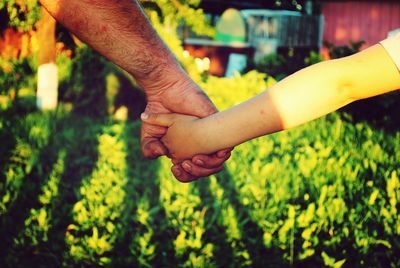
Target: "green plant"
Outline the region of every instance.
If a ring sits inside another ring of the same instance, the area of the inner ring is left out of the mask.
[[[16,59],[11,59],[7,60],[0,57],[0,83],[1,85],[0,90],[0,94],[8,95],[13,99],[17,98],[19,89],[30,84],[30,79],[33,75],[33,71],[30,64],[28,58]]]
[[[329,49],[329,56],[333,59],[339,58],[351,55],[356,53],[360,51],[360,49],[365,42],[366,41],[361,40],[359,41],[350,41],[348,46],[344,45],[345,46],[336,46],[328,41],[324,41],[323,44],[325,47]]]
[[[76,54],[72,61],[70,69],[67,68],[62,74],[69,73],[68,78],[69,80],[67,84],[62,87],[66,91],[61,93],[62,98],[73,102],[74,106],[74,110],[80,113],[96,116],[104,116],[107,112],[106,87],[106,82],[105,77],[109,63],[105,59],[92,49],[86,46],[83,46],[77,49]]]
[[[202,9],[198,8],[202,0],[175,0],[171,1],[163,0],[143,0],[139,2],[141,2],[145,8],[149,15],[155,11],[156,12],[157,20],[161,21],[165,27],[170,28],[176,29],[179,25],[184,25],[188,27],[197,34],[200,35],[213,36],[215,33],[215,29],[211,26],[209,21],[207,17],[204,13]]]
[[[400,196],[399,174],[397,168],[400,157],[399,133],[387,133],[373,128],[366,123],[353,124],[343,120],[339,114],[333,114],[292,130],[251,141],[235,148],[224,172],[191,184],[181,184],[170,175],[170,160],[148,161],[141,155],[139,139],[140,122],[103,120],[62,112],[55,117],[38,113],[0,117],[0,136],[2,140],[0,180],[1,192],[1,261],[7,266],[27,265],[26,260],[35,260],[37,264],[61,266],[172,266],[176,267],[227,266],[307,266],[374,266],[384,263],[395,267],[399,265],[397,257],[400,222],[398,211]],[[254,95],[272,85],[273,81],[266,83],[264,74],[252,72],[246,75],[229,78],[210,77],[202,86],[221,110],[225,109]]]
[[[304,59],[304,63],[308,66],[324,61],[324,59],[321,54],[317,53],[319,52],[311,51],[309,55],[309,56]]]
[[[276,54],[274,53],[266,56],[257,62],[255,64],[255,69],[259,71],[270,75],[278,80],[288,75],[287,68],[287,62],[285,58],[285,57],[280,54]]]
[[[40,6],[37,0],[28,0],[24,1],[12,0],[5,0],[0,2],[0,10],[6,10],[9,25],[16,28],[21,31],[27,31],[32,30],[34,25],[40,18]]]
[[[40,267],[98,267],[279,267],[294,266],[317,267],[400,266],[398,257],[400,232],[400,183],[398,165],[400,157],[400,133],[380,130],[366,122],[352,121],[351,115],[341,112],[335,113],[291,130],[252,140],[235,148],[223,172],[190,184],[182,184],[174,179],[170,171],[171,161],[166,158],[151,161],[143,158],[140,147],[140,122],[132,121],[119,122],[107,117],[98,118],[69,112],[62,103],[56,113],[22,112],[11,109],[0,112],[0,233],[2,240],[0,247],[0,267],[24,267],[34,264]],[[66,83],[65,94],[78,103],[77,108],[95,111],[112,102],[112,95],[120,86],[115,70],[87,48],[82,48],[73,62],[62,56],[57,60],[64,63],[60,76]],[[226,109],[247,99],[274,85],[275,80],[263,73],[252,71],[246,74],[227,78],[197,76],[197,80],[219,109]],[[153,19],[157,28],[172,45],[178,56],[183,54],[175,35],[170,40],[160,20]],[[318,54],[311,54],[309,63],[319,60]],[[190,70],[193,59],[187,57],[186,69]],[[17,80],[14,87],[21,87],[23,81]],[[108,95],[104,88],[109,88],[113,91]],[[36,59],[32,58],[27,61],[31,65]],[[87,103],[78,102],[84,98]]]

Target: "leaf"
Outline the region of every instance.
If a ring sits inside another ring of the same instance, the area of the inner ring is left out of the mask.
[[[342,259],[342,260],[335,262],[333,266],[335,268],[341,268],[346,261],[346,259]]]
[[[335,263],[335,259],[331,257],[326,253],[323,251],[321,254],[322,257],[325,265],[330,267],[334,267],[333,266]]]
[[[374,204],[377,197],[379,193],[379,190],[377,189],[375,189],[371,195],[368,202],[369,205],[373,205]]]
[[[42,208],[39,213],[38,218],[38,222],[39,226],[43,229],[47,229],[46,220],[47,214],[46,210]]]

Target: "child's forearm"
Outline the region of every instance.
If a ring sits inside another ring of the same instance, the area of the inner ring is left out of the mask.
[[[217,113],[198,121],[196,127],[196,132],[192,135],[197,135],[199,139],[203,140],[202,144],[202,148],[208,151],[212,151],[217,148],[226,146],[232,147],[256,137],[281,130],[283,127],[278,113],[272,104],[271,96],[269,91],[265,91],[243,103],[222,112]]]
[[[350,57],[337,60],[329,61],[314,65],[300,71],[286,78],[268,90],[253,98],[239,105],[199,121],[199,131],[194,134],[199,135],[203,142],[204,149],[211,152],[220,149],[234,146],[253,138],[293,127],[312,120],[338,109],[355,100],[369,97],[400,88],[400,75],[394,64],[379,44],[367,50]]]

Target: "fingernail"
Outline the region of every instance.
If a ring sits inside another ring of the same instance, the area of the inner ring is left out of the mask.
[[[188,172],[190,172],[192,168],[191,165],[185,162],[182,164],[183,169]]]
[[[181,170],[178,168],[174,168],[174,172],[173,172],[175,176],[179,177],[181,174]]]
[[[200,166],[204,166],[204,162],[201,160],[196,160],[195,163]]]
[[[142,113],[141,115],[141,119],[144,120],[148,119],[148,114],[146,113]]]

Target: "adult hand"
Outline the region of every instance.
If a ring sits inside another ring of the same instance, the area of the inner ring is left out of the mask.
[[[147,111],[154,113],[160,112],[164,113],[173,112],[203,117],[215,112],[216,109],[209,99],[187,75],[181,68],[179,64],[169,49],[162,41],[151,25],[137,1],[127,0],[114,1],[104,0],[96,0],[94,4],[90,1],[72,0],[40,0],[41,4],[61,23],[83,41],[91,46],[110,60],[131,74],[142,87],[148,98]],[[192,161],[188,161],[192,168],[188,170],[187,165],[174,164],[172,171],[179,181],[190,181],[202,176],[207,176],[220,170],[222,164],[228,156],[222,152],[215,155],[194,157],[194,162],[199,159],[204,161],[204,165],[195,165]],[[142,150],[147,158],[155,158],[168,152],[159,140],[165,131],[165,129],[149,126],[145,124],[142,129]],[[186,171],[182,168],[186,166]]]
[[[147,96],[148,103],[146,107],[146,112],[153,113],[179,113],[201,117],[205,117],[218,111],[208,97],[188,76],[184,75],[178,79],[174,79],[176,82],[161,84],[151,82],[151,86],[147,86],[145,91]],[[231,149],[226,149],[211,155],[196,155],[190,160],[186,160],[182,162],[172,158],[173,166],[171,170],[175,177],[182,182],[189,182],[218,172],[223,169],[223,164],[230,156]],[[166,133],[166,127],[155,126],[143,123],[141,134],[141,144],[144,155],[148,158],[153,159],[163,155],[168,155],[168,150],[159,139]]]

